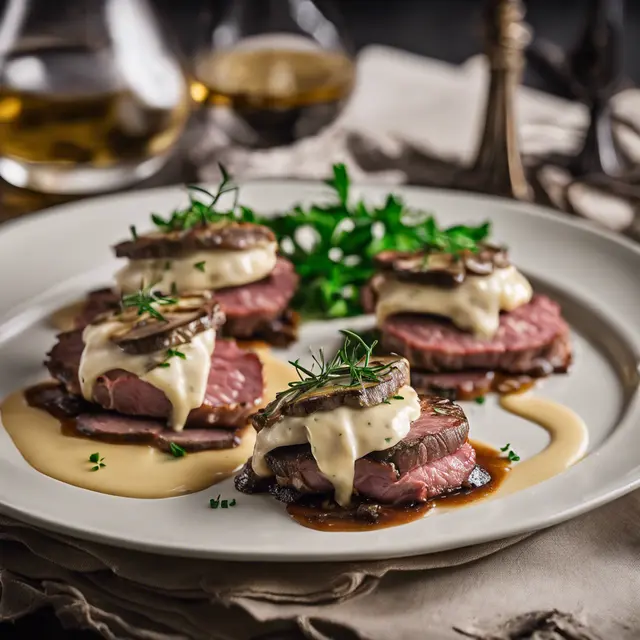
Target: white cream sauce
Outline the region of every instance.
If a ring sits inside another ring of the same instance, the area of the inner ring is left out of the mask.
[[[271,243],[244,250],[214,250],[190,252],[176,258],[130,260],[115,276],[118,288],[123,294],[138,291],[142,286],[151,286],[166,293],[176,289],[179,293],[209,290],[242,285],[263,279],[272,272],[276,264],[277,243]]]
[[[533,293],[530,283],[513,265],[495,271],[487,276],[467,276],[462,284],[449,288],[400,281],[394,278],[384,278],[377,291],[378,297],[376,314],[379,325],[389,316],[401,313],[421,313],[436,314],[449,318],[459,329],[468,330],[480,337],[489,338],[495,334],[499,326],[499,315],[502,310],[508,312],[530,301]]]
[[[373,451],[384,450],[393,446],[405,437],[410,429],[410,424],[420,416],[420,403],[415,390],[409,386],[404,386],[397,392],[403,399],[391,399],[389,403],[361,409],[342,407],[326,412],[319,411],[303,417],[283,417],[272,426],[264,428],[258,433],[252,461],[253,470],[260,476],[273,475],[265,460],[265,455],[278,447],[309,443],[321,473],[334,485],[336,502],[343,506],[348,505],[353,491],[355,461]]]
[[[216,335],[215,329],[209,329],[195,335],[190,342],[179,347],[179,351],[185,355],[184,359],[176,356],[166,359],[166,351],[137,355],[127,354],[110,339],[114,331],[122,331],[122,322],[113,321],[88,326],[84,329],[83,338],[85,345],[82,355],[79,370],[79,378],[83,396],[88,400],[92,400],[94,383],[98,377],[110,370],[121,369],[136,375],[142,380],[161,390],[172,404],[172,414],[170,425],[175,431],[181,431],[191,410],[201,406],[204,400]],[[165,360],[170,364],[167,368],[156,366]]]

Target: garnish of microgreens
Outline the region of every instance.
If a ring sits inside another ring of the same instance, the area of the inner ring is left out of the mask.
[[[507,456],[509,461],[513,462],[517,462],[520,461],[520,456],[514,451],[510,448],[512,446],[508,442],[505,446],[500,448],[500,451],[504,453],[508,451]]]
[[[299,379],[289,383],[289,388],[276,394],[276,400],[264,411],[269,416],[281,406],[293,403],[303,396],[326,387],[341,387],[348,388],[378,383],[391,371],[397,360],[389,363],[376,363],[371,360],[377,341],[372,342],[370,346],[355,332],[348,330],[339,331],[345,338],[342,346],[330,361],[326,360],[322,348],[316,353],[311,353],[313,364],[310,368],[303,367],[298,360],[289,362],[295,368]]]
[[[141,286],[137,292],[122,296],[121,301],[121,306],[123,310],[130,308],[136,309],[138,317],[146,313],[150,316],[162,322],[166,322],[165,318],[156,307],[177,304],[177,299],[163,295],[159,292],[153,290],[153,285],[147,287]]]

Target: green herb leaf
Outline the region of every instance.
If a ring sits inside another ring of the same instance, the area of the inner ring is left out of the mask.
[[[394,395],[392,398],[396,400],[404,400],[404,397],[400,395]]]
[[[137,230],[135,225],[132,225],[129,227],[133,240],[136,241],[138,240],[138,235]]]
[[[229,502],[229,507],[235,507],[237,503],[235,498]]]
[[[200,271],[204,273],[205,271],[205,267],[206,263],[205,261],[201,261],[194,264],[194,267]]]
[[[176,458],[183,457],[187,455],[187,453],[185,449],[173,442],[170,442],[169,445],[170,449],[170,453]]]
[[[479,396],[474,399],[475,403],[480,405],[484,404],[486,399],[485,396]]]
[[[90,471],[94,472],[99,470],[99,466],[96,466],[92,467]]]
[[[169,305],[177,303],[176,299],[162,295],[161,292],[153,291],[153,286],[141,287],[138,292],[122,296],[121,301],[121,306],[123,309],[132,308],[136,308],[139,316],[146,314],[160,321],[166,321],[163,315],[158,311],[156,307]]]
[[[167,350],[167,356],[168,358],[173,357],[178,357],[181,359],[185,359],[186,361],[187,356],[182,352],[176,349],[170,348],[168,349]]]
[[[157,367],[162,368],[166,368],[170,367],[170,363],[165,361],[157,364]]]
[[[221,503],[220,507],[224,509],[228,508],[228,500],[222,500]]]
[[[100,456],[98,452],[94,453],[92,453],[89,457],[89,461],[94,463],[98,463],[100,459]]]
[[[220,503],[220,495],[218,495],[217,498],[213,499],[210,499],[210,508],[215,509],[217,509]]]
[[[506,452],[510,447],[510,443],[507,443],[505,446],[500,448],[501,453],[502,452]]]
[[[508,454],[508,458],[510,461],[515,462],[520,461],[520,456],[517,455],[514,451],[510,450]]]
[[[388,443],[392,441],[392,438],[390,437],[386,438],[385,437],[385,442]]]

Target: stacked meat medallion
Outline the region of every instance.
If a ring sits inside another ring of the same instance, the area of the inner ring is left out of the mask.
[[[295,339],[295,318],[288,306],[298,284],[298,278],[291,263],[278,255],[276,240],[271,230],[261,225],[223,220],[198,225],[185,229],[151,233],[118,244],[113,248],[117,257],[129,260],[116,275],[117,291],[99,290],[90,295],[84,310],[78,320],[78,325],[82,326],[97,314],[117,306],[120,294],[130,294],[140,289],[141,284],[163,292],[181,295],[205,291],[213,293],[227,319],[222,331],[225,336],[248,340],[264,340],[273,344],[285,345]]]
[[[253,423],[258,433],[252,458],[236,478],[236,488],[247,493],[268,491],[285,502],[300,502],[314,496],[333,497],[338,505],[347,508],[363,503],[393,505],[416,504],[459,489],[479,486],[491,480],[486,472],[476,467],[476,454],[468,439],[468,423],[460,407],[444,398],[420,398],[410,384],[410,368],[406,359],[397,357],[379,358],[372,356],[372,347],[367,347],[365,353],[354,348],[347,337],[344,347],[330,363],[325,363],[321,356],[315,360],[322,365],[315,372],[300,368],[300,381],[295,381],[270,404],[254,416]]]
[[[415,386],[424,392],[449,394],[453,397],[480,395],[491,389],[498,379],[520,379],[538,377],[567,370],[571,361],[569,330],[557,304],[546,296],[534,294],[528,281],[509,261],[506,250],[482,244],[477,251],[463,251],[456,253],[418,252],[414,253],[384,252],[377,259],[380,270],[371,283],[372,300],[384,350],[404,355],[412,365],[412,379]]]
[[[241,350],[233,341],[218,338],[217,333],[225,318],[218,304],[207,296],[169,298],[149,291],[123,298],[123,309],[102,313],[84,328],[60,334],[45,364],[53,376],[64,384],[60,398],[47,399],[69,407],[69,399],[77,399],[73,411],[77,430],[85,435],[114,442],[146,442],[167,450],[177,446],[187,451],[230,448],[238,445],[249,416],[262,400],[263,388],[262,364],[254,353]]]

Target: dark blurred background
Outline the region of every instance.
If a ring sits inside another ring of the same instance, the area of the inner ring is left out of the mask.
[[[378,44],[396,47],[418,54],[461,64],[470,56],[480,52],[482,47],[479,19],[483,4],[482,0],[332,0],[340,13],[356,52],[369,44]],[[550,40],[565,48],[573,43],[583,23],[588,0],[525,0],[527,12],[526,19],[536,35]],[[185,52],[189,54],[198,45],[194,35],[194,21],[216,20],[232,0],[151,0],[162,16],[167,19]],[[628,0],[625,7],[625,73],[636,84],[640,82],[640,1]],[[543,89],[547,88],[530,70],[525,73],[525,84]]]

